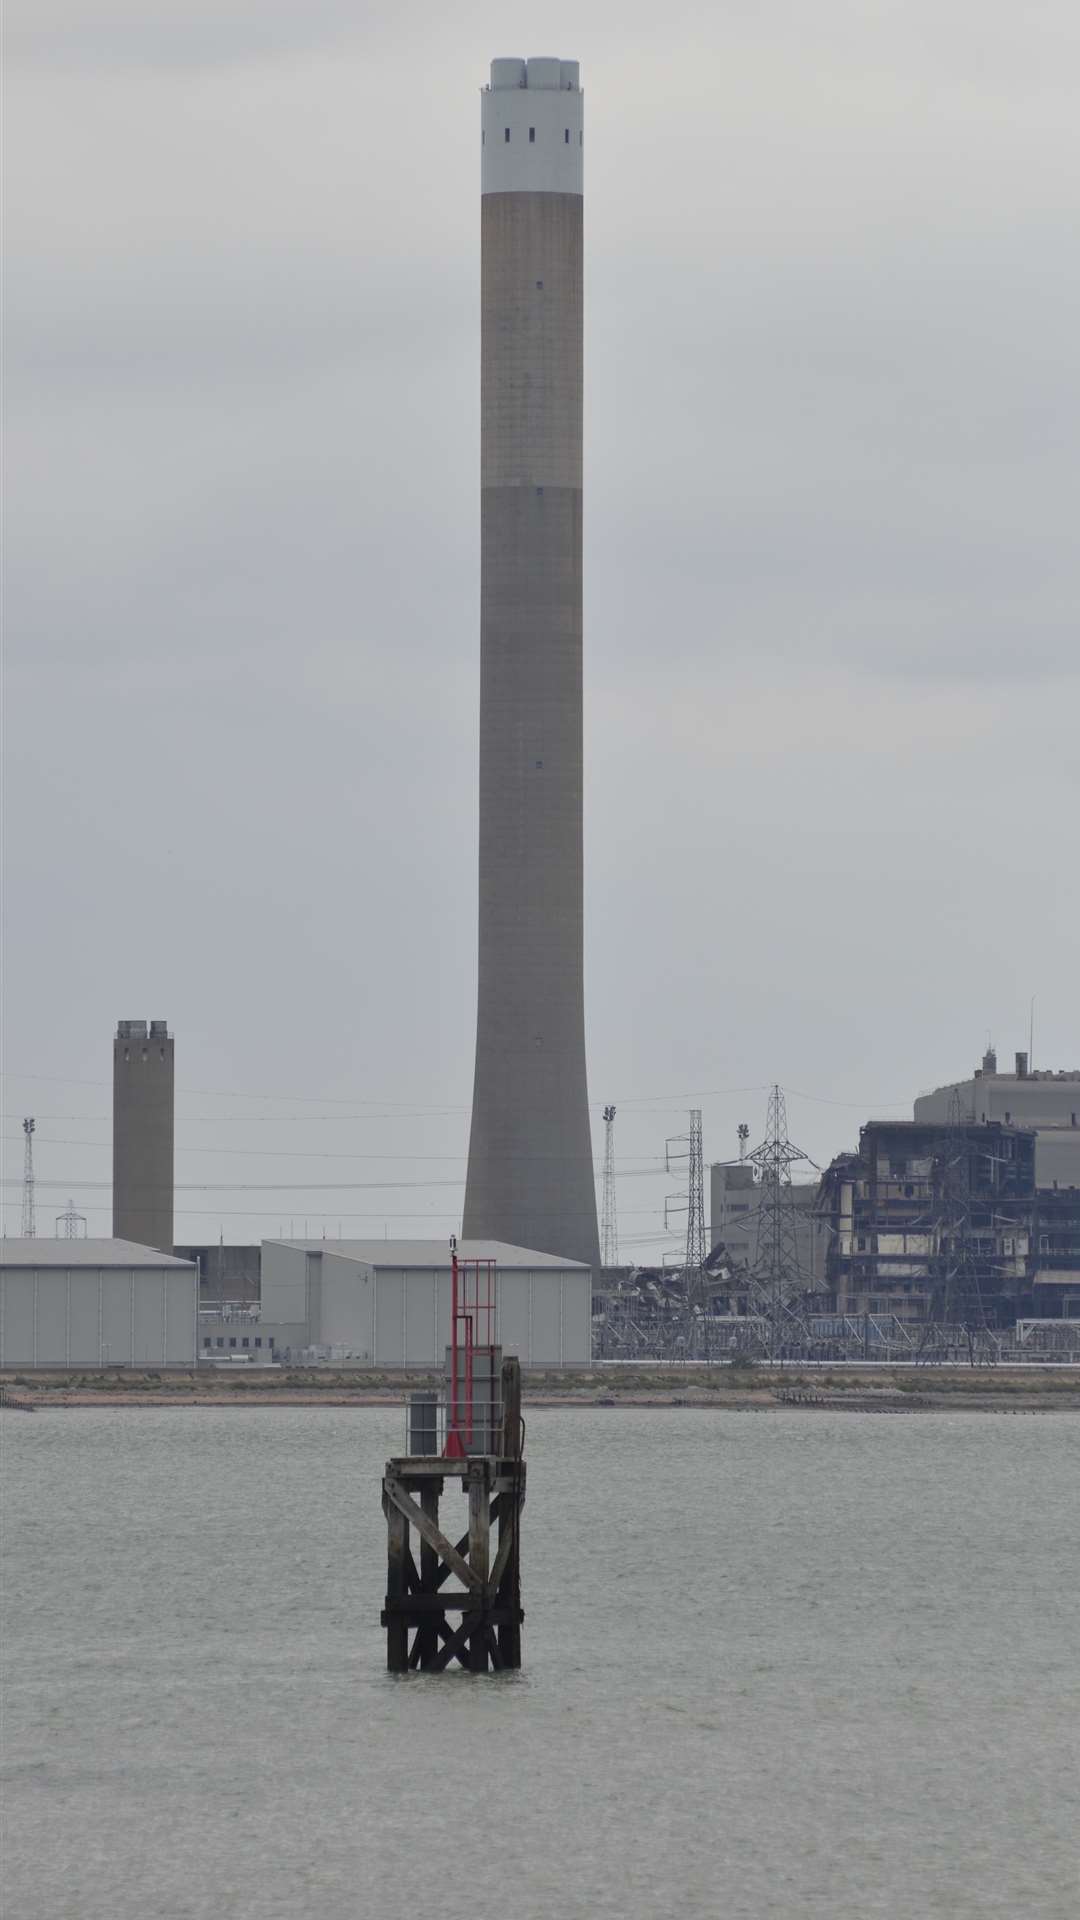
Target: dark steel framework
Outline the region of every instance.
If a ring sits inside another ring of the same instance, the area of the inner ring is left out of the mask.
[[[615,1182],[614,1138],[615,1106],[610,1104],[603,1108],[603,1118],[605,1126],[605,1147],[602,1192],[601,1267],[607,1271],[619,1265]]]

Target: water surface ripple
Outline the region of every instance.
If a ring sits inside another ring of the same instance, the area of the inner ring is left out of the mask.
[[[379,1616],[385,1570],[379,1475],[404,1433],[397,1411],[302,1409],[4,1413],[5,1912],[40,1920],[369,1920],[432,1912],[444,1920],[564,1920],[568,1917],[885,1920],[1074,1920],[1080,1908],[1077,1592],[1080,1585],[1080,1421],[1068,1415],[881,1415],[565,1409],[530,1412],[524,1542],[525,1666],[519,1677],[386,1676]]]

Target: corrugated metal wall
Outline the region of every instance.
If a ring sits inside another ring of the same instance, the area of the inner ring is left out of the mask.
[[[191,1365],[195,1359],[197,1331],[197,1275],[193,1269],[45,1268],[6,1268],[0,1272],[0,1366],[136,1366]]]

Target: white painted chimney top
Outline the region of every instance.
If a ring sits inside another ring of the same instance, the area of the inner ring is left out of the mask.
[[[535,56],[527,60],[506,58],[491,61],[490,85],[482,90],[482,193],[543,192],[581,195],[583,188],[583,99],[578,62]]]

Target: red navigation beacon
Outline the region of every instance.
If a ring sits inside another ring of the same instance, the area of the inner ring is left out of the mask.
[[[446,1459],[464,1459],[473,1449],[478,1377],[483,1383],[484,1406],[481,1417],[483,1450],[490,1450],[491,1401],[496,1378],[495,1311],[495,1259],[459,1259],[456,1237],[451,1237],[451,1331],[449,1375],[447,1386]]]

